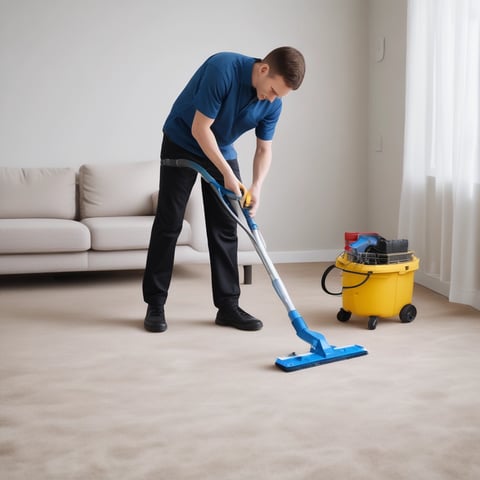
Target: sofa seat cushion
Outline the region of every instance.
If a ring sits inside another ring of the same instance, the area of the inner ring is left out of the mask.
[[[87,226],[91,233],[91,244],[93,250],[102,251],[135,250],[148,248],[154,216],[123,216],[119,217],[96,217],[83,219],[82,223]],[[178,240],[178,244],[188,244],[191,239],[191,228],[188,222],[184,221],[182,231]]]
[[[0,219],[0,254],[43,253],[78,252],[87,251],[90,247],[90,233],[87,227],[79,222],[71,220],[40,218],[28,218],[24,219]]]

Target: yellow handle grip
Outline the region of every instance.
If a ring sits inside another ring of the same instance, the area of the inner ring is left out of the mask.
[[[242,208],[249,208],[251,205],[251,195],[247,188],[242,184],[240,182],[240,189],[242,193],[242,197],[240,201]]]

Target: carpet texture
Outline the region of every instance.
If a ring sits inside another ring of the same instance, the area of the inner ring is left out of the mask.
[[[241,307],[265,321],[261,332],[243,332],[214,325],[215,312],[211,300],[208,266],[184,266],[176,268],[166,310],[169,330],[154,335],[143,330],[145,307],[141,298],[141,272],[127,272],[0,279],[0,478],[7,480],[153,479],[292,480],[335,477],[352,480],[424,480],[477,480],[480,476],[480,359],[480,311],[452,303],[423,287],[415,286],[413,301],[419,313],[411,324],[403,324],[397,319],[380,319],[376,331],[367,330],[367,319],[355,317],[345,324],[335,320],[342,298],[327,295],[321,290],[320,279],[327,264],[279,264],[279,271],[299,312],[313,330],[321,331],[332,345],[360,344],[367,348],[369,355],[286,374],[273,366],[277,356],[308,351],[308,346],[295,335],[282,302],[278,299],[262,266],[255,266],[253,284],[242,287]]]

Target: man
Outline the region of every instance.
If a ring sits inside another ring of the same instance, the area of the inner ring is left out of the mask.
[[[263,60],[234,53],[223,52],[211,56],[197,71],[176,100],[163,128],[164,134],[160,159],[190,159],[203,166],[219,183],[240,196],[240,173],[233,142],[246,131],[255,129],[256,141],[251,188],[251,216],[255,215],[260,203],[261,189],[271,163],[274,131],[281,112],[283,97],[300,86],[305,75],[305,63],[303,55],[293,47],[280,47],[269,53]],[[197,174],[193,169],[161,165],[158,207],[153,225],[143,282],[143,297],[148,305],[143,327],[150,332],[164,332],[167,328],[164,309],[172,274],[176,242],[181,230],[186,205]],[[205,213],[212,282],[213,301],[218,310],[215,321],[216,325],[229,326],[242,330],[254,331],[262,328],[262,322],[240,308],[238,304],[240,292],[237,258],[237,224],[225,211],[224,207],[210,186],[202,180],[202,194]]]

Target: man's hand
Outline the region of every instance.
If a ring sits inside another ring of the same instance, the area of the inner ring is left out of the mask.
[[[230,172],[226,173],[224,176],[224,187],[229,190],[233,192],[238,196],[236,197],[242,196],[242,193],[240,187],[240,182],[231,169],[230,168]]]
[[[249,191],[250,197],[250,204],[248,205],[249,211],[251,217],[254,217],[258,210],[260,203],[260,189],[252,185]]]

